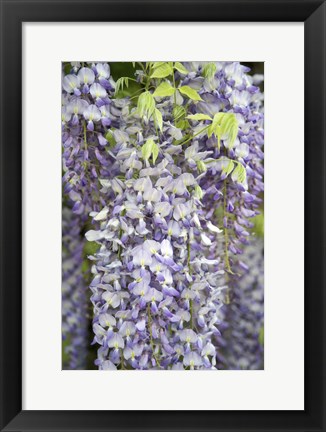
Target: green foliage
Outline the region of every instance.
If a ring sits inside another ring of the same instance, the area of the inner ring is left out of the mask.
[[[173,109],[173,113],[174,121],[176,122],[186,115],[186,109],[182,106],[180,106],[176,105]]]
[[[264,327],[263,325],[260,329],[258,337],[258,340],[261,346],[264,346]]]
[[[141,93],[138,99],[137,111],[138,113],[141,117],[146,116],[150,118],[153,113],[155,109],[155,102],[153,96],[149,91],[144,91],[146,92]]]
[[[88,272],[90,264],[89,266],[89,263],[87,259],[85,259],[82,261],[81,270],[83,274],[84,274]]]
[[[233,174],[237,180],[237,182],[241,183],[245,183],[246,179],[246,170],[244,166],[242,164],[238,163],[237,166],[234,171]]]
[[[188,97],[192,100],[197,101],[201,101],[202,99],[198,93],[192,88],[188,86],[182,86],[177,89],[182,93],[182,94]]]
[[[162,132],[163,124],[163,118],[161,112],[156,107],[153,114],[154,121],[155,123],[159,128]]]
[[[212,79],[214,76],[216,72],[216,65],[213,63],[207,63],[203,69],[203,75],[205,78]]]
[[[124,89],[124,87],[128,87],[129,86],[129,82],[130,78],[128,77],[121,77],[116,81],[115,96],[119,93],[119,91]]]
[[[144,160],[149,160],[149,159],[152,155],[153,163],[154,165],[158,156],[159,150],[159,149],[157,145],[154,141],[154,140],[150,138],[146,142],[142,147],[141,149],[142,155]]]
[[[172,74],[173,73],[173,69],[171,63],[169,62],[158,62],[153,65],[154,70],[152,74],[151,73],[151,78],[164,78]]]
[[[99,248],[99,244],[95,242],[88,241],[87,243],[86,241],[83,251],[84,256],[93,255],[96,253]]]
[[[153,148],[152,149],[152,154],[153,164],[154,166],[159,153],[159,149],[157,145],[158,144],[154,144]]]
[[[208,137],[210,137],[214,134],[217,137],[221,135],[220,132],[220,128],[222,119],[224,115],[224,113],[218,113],[216,114],[215,114],[211,125],[209,129],[208,130]],[[219,147],[220,149],[220,144]]]
[[[111,73],[113,78],[117,83],[122,76],[124,79],[123,81],[127,78],[128,80],[128,85],[124,82],[123,83],[123,88],[121,88],[121,82],[118,86],[118,90],[116,87],[115,94],[115,98],[120,98],[133,96],[135,93],[141,89],[141,84],[135,81],[135,71],[136,63],[130,62],[114,62],[110,64]]]
[[[112,130],[108,130],[105,136],[105,139],[109,142],[110,146],[110,147],[114,147],[116,144],[116,143]]]
[[[116,81],[121,77],[132,77],[134,78],[136,63],[130,62],[114,62],[110,63],[110,70],[114,81]]]
[[[180,120],[176,122],[176,127],[182,130],[185,130],[189,128],[190,126],[189,122],[187,120],[183,119]]]
[[[199,185],[195,185],[195,195],[198,199],[202,199],[203,196],[203,194],[204,196],[203,191]]]
[[[233,161],[231,160],[230,159],[228,165],[227,165],[222,169],[222,173],[226,175],[227,176],[233,171],[234,167],[235,166]]]
[[[71,67],[72,69],[71,63],[66,63],[64,66],[64,72],[66,75],[70,73],[71,71]]]
[[[171,86],[167,81],[163,82],[158,86],[153,94],[154,97],[167,97],[173,95],[175,92],[175,88]]]
[[[177,105],[173,107],[173,114],[175,125],[178,128],[182,130],[185,130],[189,128],[190,127],[189,123],[185,118],[187,112],[185,108],[185,107]]]
[[[186,75],[190,72],[179,62],[175,62],[174,64],[174,68],[180,72],[182,74]]]
[[[166,63],[165,61],[161,61],[159,62],[148,62],[147,64],[149,68],[155,69]]]
[[[206,120],[212,120],[212,118],[208,115],[200,113],[196,113],[198,114],[188,115],[186,118],[197,121]]]
[[[68,337],[63,341],[62,342],[62,363],[63,365],[67,365],[70,359],[70,355],[66,352],[67,346],[68,348],[71,344],[71,340],[70,336],[66,336]]]
[[[254,223],[254,227],[253,230],[256,234],[256,235],[260,237],[264,237],[264,214],[262,211],[261,213],[253,218],[252,221]]]
[[[213,133],[218,141],[218,147],[220,150],[220,141],[223,137],[224,139],[228,139],[229,143],[229,148],[232,148],[236,139],[238,132],[238,123],[236,117],[233,113],[220,113],[215,114],[211,127],[208,130],[208,137],[211,137]]]
[[[201,160],[198,160],[196,164],[197,166],[197,170],[198,168],[199,173],[203,173],[207,171],[207,167],[205,163]]]
[[[229,140],[229,148],[232,148],[237,137],[238,133],[238,122],[235,115],[232,113],[228,114],[225,114],[222,120],[221,127],[221,135],[224,136],[226,135],[228,140]]]

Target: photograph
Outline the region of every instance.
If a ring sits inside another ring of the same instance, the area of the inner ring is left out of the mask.
[[[264,62],[222,61],[62,61],[61,113],[62,163],[62,370],[264,370]]]
[[[2,22],[0,88],[2,214],[0,220],[1,242],[0,432],[19,431],[150,432],[282,432],[326,432],[326,265],[326,157],[325,144],[326,0],[201,0],[150,1],[136,0],[22,0],[18,1],[0,0]]]

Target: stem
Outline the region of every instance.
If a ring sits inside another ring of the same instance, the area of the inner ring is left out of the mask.
[[[160,363],[154,352],[154,345],[152,333],[152,326],[151,328],[152,323],[150,307],[150,306],[149,302],[147,306],[148,324],[150,336],[150,343],[154,359],[160,368]]]
[[[121,262],[121,260],[122,247],[119,243],[118,252],[118,257]],[[123,232],[121,228],[120,227],[119,236],[119,240],[121,239]]]
[[[207,125],[206,127],[202,129],[198,132],[189,138],[185,141],[179,144],[182,145],[183,145],[192,140],[192,139],[200,134],[209,128],[212,125]]]
[[[225,248],[225,262],[227,270],[229,273],[233,274],[233,273],[230,266],[229,255],[229,250],[228,252],[229,244],[229,235],[227,225],[228,220],[226,218],[226,227],[224,227]],[[224,198],[223,205],[223,209],[224,217],[228,218],[227,217],[227,213],[226,209],[227,205],[226,204],[227,184],[227,177],[224,181],[223,192]]]
[[[190,318],[191,328],[193,331],[194,327],[193,318],[194,314],[193,305],[193,299],[190,299],[190,313],[191,317]]]
[[[139,96],[138,92],[139,93],[140,93],[144,90],[143,89],[142,87],[141,89],[139,89],[132,94],[132,96],[130,96],[130,100],[131,100]]]
[[[230,280],[229,275],[228,273],[225,273],[225,281],[227,285],[226,293],[225,298],[225,304],[229,305],[231,303],[230,294],[231,289],[230,291],[229,280]]]
[[[229,276],[229,272],[231,274],[234,274],[233,273],[230,266],[229,257],[229,253],[228,249],[229,245],[229,237],[228,228],[224,228],[225,246],[225,262],[227,270],[225,274],[225,281],[228,287],[227,287],[225,299],[225,304],[228,304],[227,305],[231,303],[230,298]],[[224,198],[223,207],[224,217],[227,217],[226,204],[227,181],[227,177],[224,181],[223,192]],[[227,226],[227,221],[226,224]]]
[[[191,250],[190,245],[190,241],[188,237],[187,250],[187,261],[190,275],[192,272],[192,270],[190,262],[191,255],[190,254]]]
[[[123,353],[123,349],[121,349],[121,370],[124,370],[125,369],[124,364]]]
[[[84,134],[84,140],[85,150],[87,150],[87,134],[86,136],[87,131],[86,127],[86,123],[84,120],[83,124]]]
[[[191,250],[190,243],[190,239],[188,236],[187,251],[187,262],[190,276],[192,273],[192,268],[190,262],[191,256],[190,254]],[[193,320],[194,315],[193,306],[193,299],[190,299],[189,303],[190,305],[190,312],[191,318],[190,316],[191,329],[195,328],[194,327]]]
[[[144,72],[146,72],[146,70],[144,66],[141,62],[137,62],[141,67]]]
[[[174,105],[178,104],[177,103],[176,98],[176,85],[175,81],[174,70],[172,73],[173,81],[174,91],[175,89],[174,94]]]

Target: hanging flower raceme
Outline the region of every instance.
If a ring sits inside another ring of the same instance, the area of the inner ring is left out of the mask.
[[[226,368],[231,369],[263,369],[264,365],[264,352],[263,348],[264,338],[264,272],[263,249],[263,241],[260,237],[253,241],[251,245],[247,246],[242,257],[242,273],[245,267],[247,268],[241,277],[237,279],[233,279],[232,294],[232,300],[230,304],[225,307],[225,319],[228,327],[223,333],[225,343],[224,354]]]
[[[262,96],[258,87],[253,85],[253,80],[245,73],[249,70],[238,63],[209,63],[205,65],[200,63],[192,63],[185,66],[193,71],[191,77],[185,80],[190,87],[200,88],[199,92],[203,101],[199,102],[193,109],[193,114],[187,117],[196,125],[197,140],[188,150],[189,163],[196,164],[198,169],[207,172],[200,183],[205,193],[204,203],[208,211],[207,217],[223,224],[224,232],[224,262],[225,268],[231,275],[233,266],[237,261],[237,255],[242,254],[243,246],[249,243],[248,239],[252,225],[249,219],[258,214],[262,200],[263,184],[263,154],[262,147],[264,142]]]
[[[86,287],[86,282],[82,274],[83,250],[86,239],[78,235],[89,218],[89,212],[100,209],[106,203],[100,198],[98,176],[108,177],[112,158],[109,154],[109,143],[104,137],[114,117],[111,113],[110,96],[114,88],[114,83],[110,75],[110,70],[108,64],[90,64],[83,68],[79,63],[64,66],[67,73],[67,67],[70,73],[64,75],[62,81],[63,92],[62,97],[62,132],[63,154],[63,176],[65,203],[63,210],[63,321],[64,348],[69,358],[63,367],[73,369],[84,369],[86,365],[86,356],[89,343],[88,338],[88,316],[87,309],[89,302],[89,296]],[[106,90],[99,84],[103,77],[103,70],[106,71]],[[102,97],[101,102],[98,96]]]
[[[215,349],[211,348],[203,361],[202,352],[206,352],[211,344],[211,338],[219,332],[215,325],[218,320],[218,311],[222,304],[219,298],[221,291],[218,285],[218,276],[224,273],[218,269],[219,260],[206,261],[207,246],[203,220],[201,226],[200,202],[196,195],[197,182],[191,174],[183,173],[173,161],[169,151],[173,144],[167,142],[157,152],[157,167],[152,167],[149,161],[158,146],[150,137],[140,146],[136,140],[134,150],[116,146],[116,157],[122,173],[128,173],[124,182],[119,178],[104,182],[103,194],[115,192],[115,200],[110,199],[106,208],[94,216],[96,220],[104,218],[99,231],[90,230],[86,235],[89,240],[98,242],[101,246],[95,258],[96,264],[93,269],[95,277],[91,286],[93,293],[92,299],[95,312],[94,325],[95,341],[101,345],[97,363],[100,368],[133,368],[142,369],[154,368],[215,367]]]
[[[88,339],[88,305],[89,301],[88,294],[88,284],[84,279],[82,271],[84,239],[80,233],[80,220],[78,216],[74,215],[69,207],[64,207],[62,214],[62,313],[63,317],[62,322],[62,332],[66,359],[63,365],[63,369],[85,369],[87,360],[88,348],[89,344]]]
[[[81,67],[81,64],[74,64],[69,74],[64,75],[62,82],[63,89],[62,104],[62,133],[64,182],[64,192],[73,204],[73,212],[79,215],[83,215],[86,221],[91,210],[98,210],[105,205],[98,192],[99,188],[98,177],[109,177],[112,158],[108,151],[109,143],[105,137],[108,133],[111,122],[115,118],[111,111],[111,99],[114,89],[114,82],[110,76],[110,69],[108,64],[97,63]],[[70,68],[69,63],[66,67]]]

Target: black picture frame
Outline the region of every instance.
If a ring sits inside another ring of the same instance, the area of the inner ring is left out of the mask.
[[[325,63],[326,58],[325,31],[325,2],[318,0],[196,0],[157,1],[135,0],[96,0],[92,1],[76,0],[26,0],[1,0],[1,129],[1,160],[0,265],[1,288],[0,341],[0,427],[1,431],[191,431],[282,431],[326,431],[326,341],[325,242]],[[305,411],[27,411],[22,411],[22,179],[22,22],[67,22],[71,21],[90,22],[105,21],[223,21],[278,22],[295,21],[304,22],[305,40],[305,137],[305,203],[305,324],[305,375]]]

